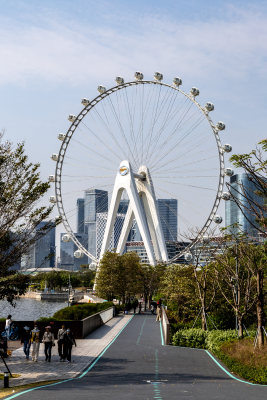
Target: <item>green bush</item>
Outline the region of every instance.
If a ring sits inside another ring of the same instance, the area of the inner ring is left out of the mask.
[[[206,339],[205,348],[211,351],[212,352],[218,351],[222,343],[234,340],[238,339],[237,338],[237,332],[234,330],[224,330],[226,331],[220,330],[212,330],[214,331],[209,331]]]
[[[197,348],[199,348],[204,349],[206,344],[207,332],[200,329],[195,328],[191,328],[191,329],[180,330],[175,333],[172,340],[172,344],[178,346]]]
[[[75,305],[68,307],[59,310],[54,314],[52,319],[50,318],[52,321],[54,317],[55,320],[69,320],[81,320],[89,316],[104,310],[113,306],[113,302],[106,302],[102,303],[91,303]]]

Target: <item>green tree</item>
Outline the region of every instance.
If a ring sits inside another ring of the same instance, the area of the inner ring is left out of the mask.
[[[96,290],[98,295],[109,300],[116,298],[120,300],[124,303],[132,296],[134,296],[142,290],[142,271],[139,258],[136,253],[127,253],[120,255],[114,252],[107,251],[102,258],[100,263],[99,270],[97,273],[96,284]]]
[[[250,268],[248,268],[248,260],[246,252],[246,248],[247,244],[244,242],[238,242],[229,247],[225,246],[223,254],[216,256],[216,260],[213,264],[214,272],[214,279],[216,279],[220,292],[226,301],[232,308],[236,316],[238,323],[238,333],[239,337],[243,337],[243,321],[245,317],[255,304],[256,300],[256,282]]]
[[[143,287],[142,292],[144,293],[145,303],[149,302],[150,305],[150,303],[154,294],[159,290],[160,286],[166,267],[164,264],[158,264],[154,266],[150,265],[142,264],[141,267],[142,267],[143,277]]]
[[[167,300],[168,304],[172,304],[177,310],[177,316],[180,322],[185,322],[192,319],[198,306],[196,299],[196,289],[195,285],[193,267],[175,264],[167,267],[163,276],[160,287],[160,290],[166,300]]]
[[[11,267],[20,261],[22,254],[26,253],[34,243],[52,227],[48,222],[42,229],[36,230],[40,223],[49,217],[53,207],[39,206],[37,205],[49,188],[49,183],[40,181],[39,164],[32,164],[25,153],[24,144],[21,143],[14,146],[9,142],[3,140],[3,134],[0,134],[0,300],[5,298],[11,303],[16,296],[25,292],[28,284],[29,278],[20,274],[10,270]]]

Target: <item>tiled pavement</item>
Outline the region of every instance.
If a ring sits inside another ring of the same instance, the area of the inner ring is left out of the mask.
[[[90,334],[86,339],[76,339],[77,347],[73,346],[71,363],[64,362],[60,362],[57,350],[57,344],[52,349],[52,359],[50,363],[45,362],[44,351],[44,345],[41,343],[38,362],[26,361],[22,347],[14,351],[11,357],[6,360],[11,372],[15,374],[20,374],[19,378],[10,379],[10,386],[16,386],[25,384],[50,380],[56,380],[72,378],[80,374],[104,349],[127,323],[132,315],[123,315],[114,318]],[[0,362],[0,372],[3,372],[5,369],[4,365]]]

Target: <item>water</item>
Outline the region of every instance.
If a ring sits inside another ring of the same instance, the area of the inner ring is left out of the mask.
[[[16,301],[16,308],[12,307],[7,301],[0,301],[0,318],[6,318],[10,313],[12,316],[12,320],[21,321],[19,320],[31,321],[35,320],[41,317],[51,317],[58,310],[63,308],[67,306],[67,303],[61,302],[42,301],[33,299],[25,298],[21,298]]]

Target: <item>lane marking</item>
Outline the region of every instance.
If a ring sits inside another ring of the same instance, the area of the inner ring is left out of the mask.
[[[205,350],[205,351],[218,366],[229,376],[233,379],[238,381],[242,383],[245,383],[250,385],[263,387],[267,387],[267,385],[254,383],[240,379],[236,377],[233,375],[222,366],[212,355],[208,350]]]
[[[161,339],[161,343],[163,347],[165,344],[164,339],[162,326],[162,322],[160,320],[160,325]]]
[[[137,339],[136,344],[138,345],[140,344],[140,340],[143,332],[144,326],[146,322],[148,316],[146,314],[146,316],[142,324],[139,335]]]
[[[15,398],[19,396],[37,389],[39,389],[54,386],[63,383],[82,378],[85,375],[90,371],[99,360],[106,351],[115,341],[121,333],[126,327],[130,322],[133,319],[134,315],[132,315],[132,316],[126,324],[122,327],[118,333],[113,339],[105,348],[96,359],[80,376],[63,380],[55,383],[44,385],[37,386],[33,388],[28,389],[5,398],[5,400],[10,400]]]

